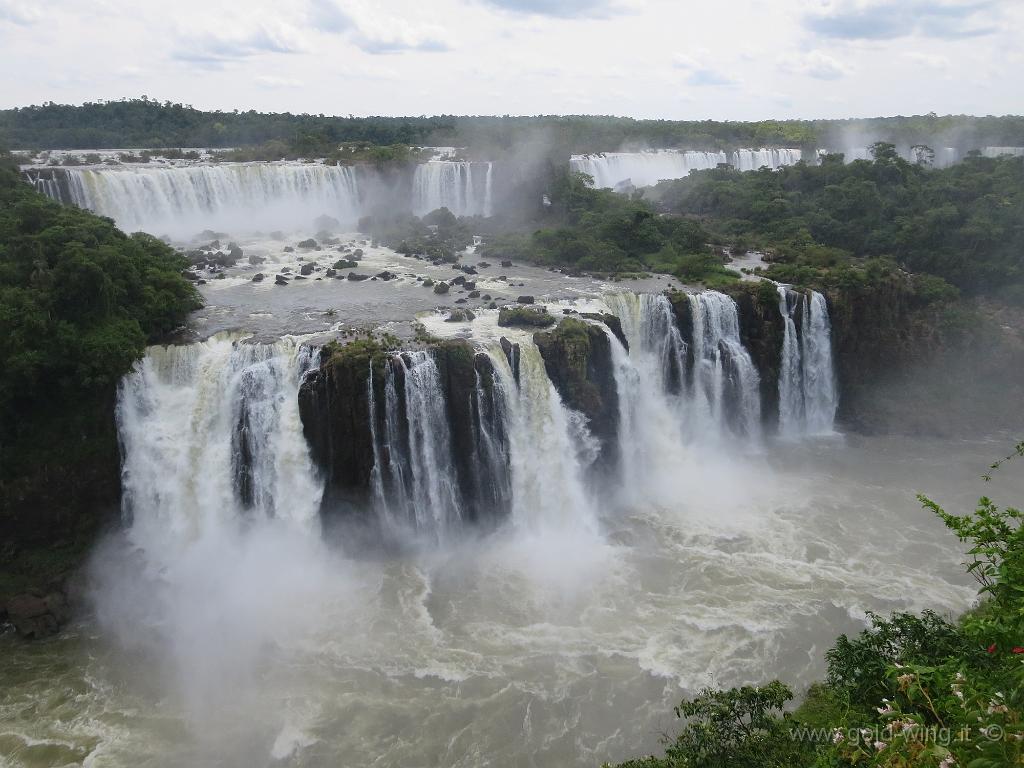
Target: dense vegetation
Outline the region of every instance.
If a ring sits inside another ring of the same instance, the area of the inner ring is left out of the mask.
[[[45,535],[58,541],[70,532],[60,526],[94,519],[100,510],[88,508],[108,484],[111,466],[116,490],[118,464],[112,405],[116,383],[143,354],[146,343],[180,326],[188,312],[200,305],[196,291],[180,274],[185,260],[165,244],[146,234],[125,235],[108,220],[74,208],[66,208],[35,192],[21,181],[7,154],[0,156],[0,540],[11,543]]]
[[[741,173],[725,167],[691,174],[688,178],[660,184],[653,194],[661,210],[704,219],[719,237],[744,246],[757,246],[770,251],[777,265],[770,271],[780,280],[807,284],[839,280],[852,258],[889,260],[908,270],[937,276],[968,293],[1000,291],[1024,300],[1024,157],[989,159],[974,154],[948,169],[936,169],[898,158],[891,143],[874,145],[875,160],[844,164],[839,156],[827,156],[819,166],[800,164],[778,170]],[[942,291],[942,284],[936,282],[933,290]]]
[[[721,253],[707,247],[713,235],[697,221],[677,217],[659,216],[653,206],[638,197],[617,194],[605,189],[593,189],[591,178],[583,173],[555,173],[550,186],[550,207],[539,214],[538,221],[542,226],[531,233],[511,232],[491,237],[480,249],[482,256],[496,260],[520,258],[563,268],[571,272],[636,273],[650,270],[674,274],[686,282],[703,281],[712,286],[735,281],[739,275],[724,268]]]
[[[288,152],[308,156],[343,143],[363,142],[379,146],[398,145],[465,146],[495,151],[529,143],[562,151],[592,152],[613,150],[627,144],[701,149],[732,148],[740,146],[800,146],[811,150],[819,146],[847,146],[849,141],[867,141],[856,137],[871,136],[906,145],[933,142],[969,148],[991,145],[1024,145],[1024,117],[923,116],[834,121],[773,121],[743,122],[644,120],[605,116],[511,116],[349,117],[302,114],[204,111],[182,104],[142,98],[71,106],[52,103],[0,111],[0,142],[17,149],[139,147],[243,147],[274,141],[285,142]]]
[[[959,768],[1002,768],[1022,764],[1024,755],[1024,511],[996,506],[989,498],[981,498],[974,512],[962,516],[952,515],[927,498],[920,498],[969,549],[967,570],[978,580],[982,601],[978,607],[953,623],[933,613],[871,616],[872,626],[856,637],[841,636],[827,655],[827,680],[812,687],[803,703],[792,713],[782,711],[794,694],[778,680],[764,686],[702,691],[676,708],[676,715],[686,721],[678,736],[669,742],[664,757],[651,757],[625,762],[619,768],[837,768],[848,766]],[[1019,443],[1009,459],[1024,456],[1024,443]]]
[[[973,155],[949,169],[935,169],[901,160],[890,143],[875,146],[876,159],[845,164],[840,156],[827,156],[820,166],[800,164],[775,171],[741,172],[722,166],[629,195],[594,189],[587,175],[557,171],[550,183],[550,205],[534,221],[541,226],[528,234],[512,232],[490,238],[481,251],[492,258],[526,258],[576,271],[627,273],[650,270],[672,273],[685,282],[721,288],[740,276],[724,267],[731,253],[758,247],[772,260],[765,274],[778,281],[822,289],[867,287],[888,279],[901,268],[914,273],[915,292],[926,302],[947,302],[962,292],[996,294],[1013,301],[1024,301],[1024,157],[990,158]]]

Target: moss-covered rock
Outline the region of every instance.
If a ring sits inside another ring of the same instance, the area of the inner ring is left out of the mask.
[[[517,326],[522,327],[545,328],[552,326],[556,323],[556,318],[548,313],[545,308],[511,307],[504,307],[499,311],[498,326],[509,327]]]
[[[541,353],[549,377],[567,406],[582,413],[587,417],[591,434],[599,440],[601,448],[598,463],[603,467],[614,466],[617,458],[618,398],[611,355],[611,343],[602,328],[573,317],[566,317],[552,330],[535,334],[534,339]]]

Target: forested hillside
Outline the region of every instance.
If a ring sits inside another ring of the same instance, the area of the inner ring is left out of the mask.
[[[25,542],[40,537],[66,545],[79,529],[89,529],[118,496],[119,462],[112,407],[117,382],[142,355],[147,343],[178,327],[201,300],[193,287],[179,274],[185,262],[174,250],[148,234],[124,235],[110,221],[81,210],[58,205],[21,182],[8,154],[0,155],[0,540]],[[7,550],[0,557],[13,558],[15,553]]]

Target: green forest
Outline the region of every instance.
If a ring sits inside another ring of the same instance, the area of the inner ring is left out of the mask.
[[[929,115],[858,120],[819,120],[711,121],[646,120],[609,116],[471,116],[365,117],[235,111],[203,111],[187,105],[143,97],[78,105],[46,104],[0,111],[0,144],[18,150],[189,147],[227,148],[283,142],[291,153],[314,155],[343,143],[365,143],[378,146],[401,145],[459,146],[494,152],[529,143],[561,152],[608,152],[625,145],[703,149],[774,146],[799,146],[811,151],[820,146],[846,145],[844,136],[872,136],[902,145],[943,141],[967,148],[987,146],[1024,145],[1024,117],[982,117]]]
[[[1024,301],[1024,158],[984,158],[974,154],[946,170],[910,163],[897,156],[891,144],[875,145],[875,159],[844,164],[840,156],[829,156],[818,166],[799,164],[774,171],[742,172],[726,167],[703,171],[628,196],[594,188],[586,175],[559,171],[550,183],[551,206],[538,217],[534,231],[504,233],[491,238],[481,251],[493,258],[528,258],[570,270],[613,273],[669,272],[685,282],[717,287],[739,279],[739,274],[724,267],[729,251],[763,250],[770,261],[766,276],[800,286],[824,288],[868,284],[900,268],[917,274],[921,293],[934,300],[952,300],[958,293],[998,295],[1014,302]]]
[[[186,263],[181,255],[152,236],[141,233],[126,236],[107,219],[51,201],[22,182],[8,154],[0,155],[0,444],[0,539],[10,543],[54,536],[56,530],[94,527],[110,487],[117,498],[118,459],[112,402],[118,380],[142,357],[146,344],[181,326],[188,312],[201,305],[197,291],[180,274]]]

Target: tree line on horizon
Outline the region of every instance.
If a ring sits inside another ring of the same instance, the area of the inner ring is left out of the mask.
[[[1024,116],[918,116],[833,120],[694,121],[633,119],[628,117],[576,115],[500,116],[335,116],[320,114],[265,113],[254,110],[206,111],[184,104],[144,97],[70,105],[53,103],[0,110],[0,145],[19,150],[188,147],[220,148],[252,146],[281,141],[295,150],[316,153],[346,143],[419,146],[463,146],[497,153],[532,144],[569,152],[602,152],[631,146],[713,150],[741,147],[790,146],[812,151],[821,146],[844,147],[852,140],[884,140],[899,145],[927,144],[968,149],[984,146],[1024,146]]]

